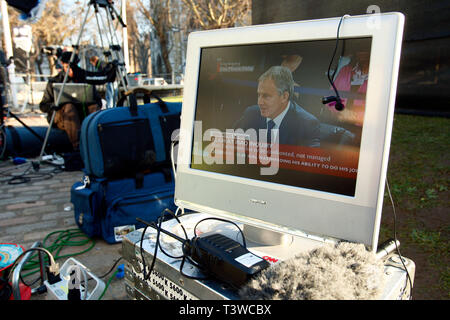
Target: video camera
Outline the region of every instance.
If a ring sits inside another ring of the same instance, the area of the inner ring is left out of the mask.
[[[103,0],[91,0],[91,3],[89,4],[96,4],[100,6],[101,7],[105,7],[109,6],[113,4],[113,1]]]
[[[49,56],[56,55],[57,58],[60,58],[63,52],[63,48],[60,46],[46,46],[42,48],[41,49],[41,53],[49,55]]]

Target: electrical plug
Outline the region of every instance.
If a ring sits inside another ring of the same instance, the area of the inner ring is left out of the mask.
[[[51,284],[53,284],[58,282],[62,280],[61,279],[59,272],[59,265],[58,263],[54,263],[46,267],[48,282]]]

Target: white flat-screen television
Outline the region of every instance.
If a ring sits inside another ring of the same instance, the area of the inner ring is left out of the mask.
[[[177,159],[175,201],[178,206],[227,218],[260,228],[293,235],[306,235],[363,243],[374,251],[377,245],[389,151],[404,21],[404,17],[400,12],[373,15],[351,16],[195,32],[190,34],[188,42],[183,102]],[[324,103],[323,98],[338,96],[345,107],[339,112],[334,102]],[[267,129],[268,121],[273,120],[276,127]]]

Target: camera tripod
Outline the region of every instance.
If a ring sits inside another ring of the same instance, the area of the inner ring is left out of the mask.
[[[94,8],[96,20],[101,42],[102,48],[104,48],[104,43],[100,26],[100,21],[107,30],[107,38],[110,50],[103,51],[106,58],[111,57],[118,62],[116,69],[116,79],[118,79],[125,92],[128,91],[128,81],[126,77],[126,71],[123,56],[115,30],[113,30],[113,21],[117,18],[122,27],[127,27],[113,5],[113,1],[109,0],[90,0],[88,4],[87,10],[82,22],[81,28],[75,45],[72,45],[73,48],[69,63],[69,67],[64,74],[64,78],[61,89],[58,93],[55,105],[58,106],[64,90],[64,87],[68,80],[69,70],[75,59],[76,50],[78,50],[82,35],[86,26],[87,19],[91,8]],[[33,167],[35,170],[39,170],[39,165],[45,152],[45,150],[51,129],[53,125],[56,113],[56,110],[53,110],[50,121],[42,146],[38,160],[33,162]],[[105,14],[107,22],[106,24],[100,12],[101,8],[105,9]],[[115,40],[117,44],[113,44]],[[132,97],[127,98],[132,100]]]

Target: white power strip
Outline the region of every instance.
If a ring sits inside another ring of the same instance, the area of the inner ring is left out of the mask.
[[[56,155],[46,155],[42,157],[42,161],[45,161],[54,165],[64,165],[64,158],[60,156],[55,154]]]
[[[67,295],[68,297],[68,285],[69,279],[65,279],[53,284],[49,284],[48,281],[44,282],[47,288],[47,300],[68,300]],[[80,285],[81,298],[85,297],[84,296],[85,290],[83,285]]]
[[[100,279],[90,272],[90,270],[73,258],[69,258],[62,266],[60,270],[60,276],[61,280],[58,283],[50,284],[47,279],[44,283],[47,288],[47,300],[68,300],[69,281],[76,279],[76,283],[75,288],[79,285],[81,300],[98,300],[102,293],[105,287],[105,283]],[[95,285],[90,292],[89,289],[88,279],[96,281]]]

